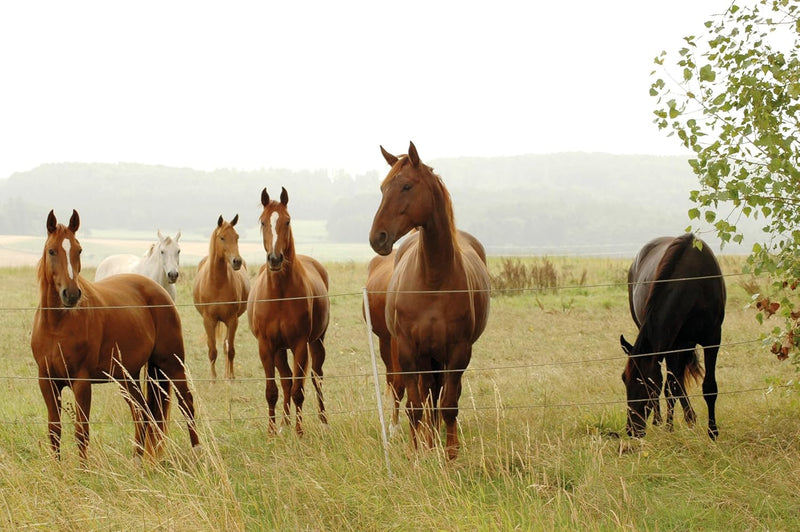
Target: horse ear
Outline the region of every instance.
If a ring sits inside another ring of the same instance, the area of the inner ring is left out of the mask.
[[[164,241],[164,238],[160,230],[161,229],[157,230],[157,234],[159,241]]]
[[[282,189],[280,197],[281,203],[285,206],[289,205],[288,204],[288,194],[285,188],[283,186]]]
[[[633,346],[625,339],[623,335],[620,335],[620,343],[623,350],[627,355],[630,355],[633,348]]]
[[[46,223],[47,230],[50,235],[56,230],[57,224],[57,220],[53,210],[51,210],[48,215]]]
[[[74,208],[69,222],[68,228],[74,233],[77,232],[80,225],[80,219],[77,211]]]
[[[261,200],[262,206],[266,207],[269,203],[270,199],[266,187],[262,190],[261,196]]]
[[[238,212],[231,221],[231,223],[230,221],[231,226],[235,226],[238,221]]]
[[[180,239],[181,235],[181,231],[179,229],[174,239],[176,242]]]
[[[409,159],[414,167],[418,167],[420,163],[420,159],[416,149],[412,141],[410,143],[408,151],[408,155]]]
[[[223,218],[221,214],[218,219],[218,227],[221,227],[223,223]]]
[[[394,166],[398,161],[398,158],[395,156],[386,151],[382,146],[380,146],[381,152],[384,158],[390,166]]]

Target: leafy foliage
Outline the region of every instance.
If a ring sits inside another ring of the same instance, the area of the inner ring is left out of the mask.
[[[800,0],[758,0],[754,5],[743,7],[734,1],[726,12],[705,23],[706,33],[701,37],[687,36],[674,67],[666,68],[666,52],[655,59],[658,68],[649,93],[657,98],[656,123],[660,129],[666,129],[695,155],[689,162],[699,181],[699,188],[690,193],[695,204],[689,211],[690,219],[712,224],[721,242],[742,242],[742,234],[737,225],[743,217],[763,220],[764,241],[753,245],[747,268],[756,274],[765,273],[773,277],[772,294],[754,296],[759,320],[778,312],[785,320],[784,326],[773,329],[771,350],[783,359],[800,346],[800,315],[795,291],[800,275],[800,103]]]

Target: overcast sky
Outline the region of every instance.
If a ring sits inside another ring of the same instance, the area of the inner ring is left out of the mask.
[[[378,145],[402,154],[413,139],[423,160],[451,156],[492,156],[563,151],[658,154],[683,154],[677,141],[658,131],[651,121],[655,102],[648,94],[654,57],[663,50],[676,52],[685,34],[703,34],[703,21],[728,7],[729,0],[509,2],[364,1],[311,2],[89,1],[22,1],[0,4],[0,178],[50,162],[135,162],[207,169],[222,167],[249,169],[274,167],[343,169],[350,172],[384,168]]]

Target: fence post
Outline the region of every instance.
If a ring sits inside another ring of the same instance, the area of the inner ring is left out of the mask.
[[[387,471],[390,478],[392,477],[388,451],[388,441],[385,421],[382,402],[382,396],[374,345],[370,312],[367,289],[363,287],[363,296],[364,312],[366,324],[366,330],[368,338],[368,343],[371,355],[374,382],[378,412],[379,416],[384,453]]]

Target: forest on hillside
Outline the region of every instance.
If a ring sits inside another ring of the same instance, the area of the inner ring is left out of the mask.
[[[260,192],[265,187],[277,197],[282,186],[288,190],[290,211],[295,219],[325,220],[330,242],[364,242],[380,199],[379,183],[385,174],[376,172],[356,175],[318,170],[269,169],[253,171],[222,169],[208,172],[184,168],[136,164],[64,163],[44,165],[0,180],[0,234],[41,234],[44,218],[51,208],[66,214],[74,207],[80,214],[88,235],[92,228],[126,231],[178,230],[206,234],[219,215],[229,219],[238,213],[243,226],[253,225],[260,212]],[[565,153],[492,158],[456,158],[427,161],[442,178],[451,193],[458,227],[476,234],[489,249],[591,248],[643,242],[657,235],[681,233],[688,224],[689,192],[697,184],[685,158],[587,153]]]

